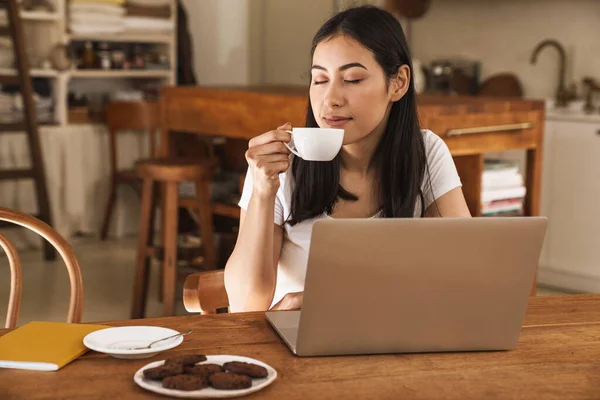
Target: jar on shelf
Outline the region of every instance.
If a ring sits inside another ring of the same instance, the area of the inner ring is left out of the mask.
[[[139,45],[134,45],[131,60],[131,68],[134,69],[144,69],[145,67],[145,63],[144,61],[142,47]]]
[[[97,63],[96,55],[94,51],[92,41],[87,41],[84,46],[84,50],[82,55],[80,67],[86,69],[92,69],[96,67]]]
[[[111,54],[112,69],[125,69],[126,56],[124,51],[121,49],[112,49]]]
[[[112,68],[111,56],[109,46],[107,42],[101,42],[99,46],[98,55],[99,63],[99,67],[104,70],[108,70]]]

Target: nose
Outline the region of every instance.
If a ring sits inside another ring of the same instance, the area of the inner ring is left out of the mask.
[[[345,101],[344,96],[343,90],[338,83],[332,83],[329,87],[325,99],[325,106],[330,109],[331,109],[343,106]]]

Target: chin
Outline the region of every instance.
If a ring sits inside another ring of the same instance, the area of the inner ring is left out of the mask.
[[[343,145],[342,143],[343,146],[353,144],[359,142],[369,135],[363,135],[357,134],[353,132],[349,132],[346,130],[344,134]]]
[[[355,143],[359,141],[360,139],[359,137],[358,139],[353,137],[348,138],[344,137],[343,141],[342,146],[350,145]]]

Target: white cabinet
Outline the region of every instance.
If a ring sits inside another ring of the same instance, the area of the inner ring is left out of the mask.
[[[539,283],[558,287],[579,292],[600,292],[600,122],[547,121],[545,136],[545,148],[541,204],[542,214],[548,217],[548,231],[540,264]]]

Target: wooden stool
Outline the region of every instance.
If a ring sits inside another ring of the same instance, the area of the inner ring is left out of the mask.
[[[199,225],[203,246],[203,269],[208,270],[217,268],[217,252],[215,246],[209,185],[217,166],[217,159],[202,160],[196,159],[155,159],[136,162],[136,171],[143,180],[142,199],[136,267],[136,274],[134,284],[134,294],[131,317],[140,319],[144,316],[147,293],[150,258],[157,253],[152,243],[155,205],[153,193],[154,183],[164,183],[163,213],[161,231],[163,251],[162,282],[163,316],[172,316],[174,311],[175,290],[177,278],[178,222],[178,209],[179,205],[178,184],[182,182],[191,181],[196,182],[196,195],[195,206],[198,210],[199,218]]]

